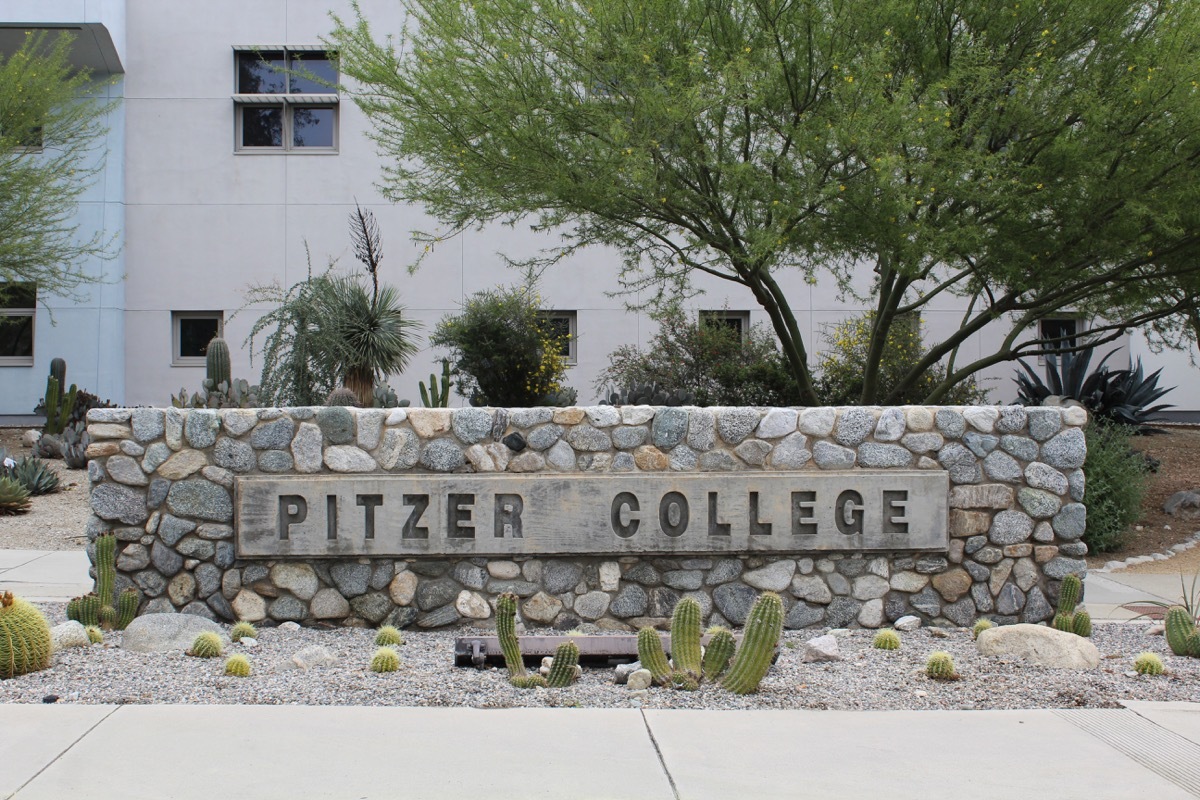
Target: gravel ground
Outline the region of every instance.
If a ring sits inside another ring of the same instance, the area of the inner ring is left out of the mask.
[[[1083,672],[1037,668],[1021,662],[978,656],[969,629],[949,630],[946,638],[935,638],[928,629],[902,634],[902,648],[894,653],[871,649],[872,631],[839,633],[843,662],[806,665],[799,660],[804,641],[816,633],[785,633],[780,657],[755,695],[737,696],[709,684],[692,693],[659,688],[636,692],[613,682],[614,669],[585,667],[582,678],[568,689],[520,691],[509,686],[502,668],[475,669],[453,667],[453,639],[470,631],[438,632],[406,631],[399,672],[377,676],[366,667],[375,649],[372,631],[262,628],[256,648],[234,645],[226,653],[243,652],[251,657],[255,674],[243,680],[223,676],[223,659],[198,659],[181,654],[140,654],[120,650],[120,633],[110,633],[104,645],[62,650],[49,670],[0,682],[0,702],[38,703],[48,694],[70,703],[194,703],[512,707],[551,707],[759,709],[870,709],[874,710],[1015,709],[1116,706],[1119,700],[1200,701],[1200,660],[1172,656],[1163,637],[1148,635],[1144,624],[1097,624],[1093,639],[1104,658],[1098,670]],[[338,657],[337,664],[305,671],[279,669],[297,650],[318,643]],[[963,679],[953,682],[937,682],[923,676],[924,659],[934,650],[949,650]],[[1162,677],[1126,676],[1133,658],[1144,649],[1160,653],[1170,673]],[[63,621],[63,604],[42,605],[52,622]]]
[[[32,498],[32,509],[27,513],[14,516],[0,516],[0,549],[49,550],[72,550],[82,548],[86,543],[85,527],[90,513],[88,502],[89,487],[86,470],[67,470],[61,460],[46,461],[59,474],[61,490],[57,492]],[[32,452],[20,444],[20,436],[24,429],[12,428],[0,428],[0,449],[6,450],[9,456],[17,459]]]

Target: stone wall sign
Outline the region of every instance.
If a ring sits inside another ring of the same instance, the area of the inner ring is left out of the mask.
[[[891,470],[818,473],[565,475],[400,475],[240,477],[236,480],[236,543],[240,558],[542,555],[567,554],[668,554],[836,551],[862,552],[947,551],[949,478],[945,472]]]

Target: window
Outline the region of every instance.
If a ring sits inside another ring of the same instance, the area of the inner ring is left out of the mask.
[[[34,327],[36,304],[36,285],[31,283],[0,284],[0,366],[33,366]]]
[[[318,49],[240,48],[236,50],[235,147],[240,152],[335,152],[337,147],[337,108],[339,99],[334,87],[338,79],[337,71],[327,53]]]
[[[1039,321],[1039,338],[1045,340],[1044,349],[1054,352],[1061,352],[1075,347],[1079,330],[1079,320],[1075,318],[1050,318]],[[1039,356],[1038,363],[1045,363],[1044,356]]]
[[[560,344],[560,354],[565,360],[567,364],[573,365],[578,363],[577,340],[577,311],[544,311],[540,314]]]
[[[702,325],[723,326],[736,332],[739,337],[744,340],[748,334],[750,326],[749,317],[750,311],[733,311],[727,310],[703,310],[699,312],[699,320]]]
[[[204,366],[208,343],[214,338],[223,336],[223,313],[218,311],[173,311],[172,316],[172,335],[173,341],[172,364],[178,366]]]

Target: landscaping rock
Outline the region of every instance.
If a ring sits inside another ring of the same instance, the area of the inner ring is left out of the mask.
[[[199,633],[211,631],[220,634],[226,645],[228,641],[219,623],[193,614],[160,614],[150,613],[136,617],[122,633],[121,649],[142,653],[162,653],[189,650]]]
[[[1093,643],[1089,640],[1074,634],[1039,625],[1022,623],[991,628],[980,633],[976,643],[978,653],[987,656],[1020,657],[1037,666],[1052,668],[1084,670],[1097,668],[1101,656]]]

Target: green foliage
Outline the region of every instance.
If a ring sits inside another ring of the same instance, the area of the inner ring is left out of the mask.
[[[555,652],[547,679],[547,687],[552,688],[564,688],[574,681],[579,658],[579,649],[577,643],[569,640],[558,645]]]
[[[704,653],[702,667],[703,679],[710,681],[716,681],[725,670],[736,649],[736,643],[732,633],[726,628],[718,626],[709,631],[710,639]]]
[[[5,477],[0,477],[0,516],[22,514],[27,512],[31,509],[30,495],[28,490],[16,480]]]
[[[901,643],[900,639],[896,631],[889,629],[878,631],[873,640],[873,647],[877,649],[887,650],[891,651],[900,649]]]
[[[1163,674],[1165,670],[1161,657],[1152,652],[1142,652],[1134,659],[1134,668],[1137,673],[1141,675],[1145,675],[1158,676]]]
[[[1092,555],[1118,549],[1124,541],[1128,529],[1140,516],[1141,504],[1146,488],[1148,468],[1144,457],[1129,448],[1131,429],[1116,425],[1102,426],[1092,424],[1085,429],[1087,453],[1083,469],[1087,479],[1087,524],[1083,539]]]
[[[448,349],[453,373],[457,378],[456,392],[475,406],[524,407],[564,403],[562,393],[572,391],[562,386],[567,364],[562,352],[563,342],[541,314],[540,297],[532,285],[480,291],[467,298],[458,314],[447,315],[439,322],[430,341],[430,345]]]
[[[58,490],[60,483],[58,475],[40,458],[28,456],[23,456],[11,466],[4,466],[4,452],[0,449],[0,478],[9,478],[16,481],[26,489],[31,497],[48,494]]]
[[[671,626],[671,652],[674,669],[689,674],[698,680],[702,673],[701,624],[701,609],[698,601],[691,597],[683,597],[676,605],[673,612]]]
[[[516,611],[518,598],[514,593],[506,592],[498,595],[496,610],[496,625],[497,635],[509,674],[510,679],[522,676],[526,673],[515,628]]]
[[[201,658],[214,658],[223,655],[223,647],[221,639],[217,633],[210,631],[206,631],[199,634],[195,639],[191,648],[186,654]]]
[[[994,623],[990,620],[986,619],[978,619],[974,625],[972,631],[973,635],[973,639],[978,639],[979,635],[984,631],[994,627]]]
[[[85,631],[91,644],[103,643],[104,639],[104,635],[102,629],[96,626],[86,626]]]
[[[330,392],[323,405],[328,406],[340,406],[351,407],[359,405],[358,395],[352,390],[346,387],[340,387]]]
[[[450,385],[452,384],[448,359],[442,359],[442,376],[440,390],[437,376],[431,373],[428,386],[423,382],[419,382],[419,388],[423,406],[427,408],[443,408],[448,407]]]
[[[649,626],[639,629],[637,641],[638,658],[643,668],[650,672],[654,683],[664,685],[668,683],[672,671],[662,646],[661,638],[656,630]]]
[[[224,339],[215,336],[208,344],[205,351],[206,363],[206,378],[215,386],[225,383],[232,383],[230,350]]]
[[[377,673],[393,672],[398,670],[400,665],[400,659],[395,649],[386,646],[377,648],[370,662],[370,670]]]
[[[226,661],[224,667],[224,673],[228,676],[244,678],[251,674],[251,663],[248,657],[242,654],[236,654],[229,657]]]
[[[230,638],[235,643],[239,642],[244,638],[250,638],[257,639],[258,635],[257,629],[252,623],[245,621],[238,621],[232,628],[230,632]]]
[[[827,405],[854,405],[871,402],[864,395],[866,365],[872,360],[871,348],[875,327],[875,315],[870,312],[847,319],[822,330],[827,349],[820,354],[814,386],[821,403]],[[928,356],[928,349],[922,341],[921,321],[916,315],[910,314],[895,319],[887,329],[882,351],[875,359],[878,366],[876,393],[888,397],[891,404],[919,404],[946,380],[946,367],[936,364],[923,369],[918,378],[907,380],[906,376]],[[985,402],[987,394],[971,378],[967,378],[946,391],[939,401],[947,405],[971,405]]]
[[[730,326],[689,319],[679,307],[673,306],[655,313],[658,329],[643,351],[632,345],[621,346],[609,355],[609,366],[599,373],[595,386],[613,404],[620,404],[605,387],[610,385],[627,387],[652,386],[668,396],[686,397],[699,406],[729,405],[786,406],[798,403],[799,394],[772,334],[761,326],[753,326],[744,338]]]
[[[722,686],[736,694],[756,693],[760,683],[767,673],[775,656],[775,650],[782,633],[783,619],[783,605],[780,597],[772,592],[764,592],[757,599],[751,609],[744,628],[742,644],[738,650],[729,671],[722,680]]]
[[[378,630],[375,640],[376,646],[400,646],[404,644],[404,640],[398,629],[393,626],[385,625]]]
[[[928,657],[926,665],[926,675],[931,678],[939,680],[955,680],[960,677],[956,671],[951,654],[944,651],[936,651]]]
[[[16,597],[10,592],[0,593],[0,679],[6,679],[47,668],[50,664],[52,642],[49,624],[41,612],[28,602]]]

